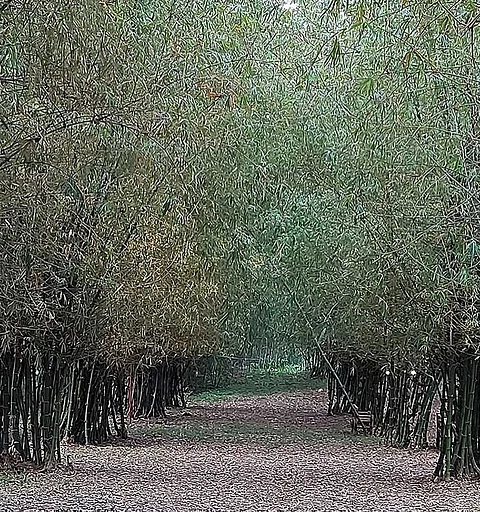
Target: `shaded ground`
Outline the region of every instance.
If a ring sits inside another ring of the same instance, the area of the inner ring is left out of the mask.
[[[431,478],[436,458],[435,452],[410,452],[383,448],[378,440],[351,436],[345,419],[326,416],[326,392],[299,386],[296,391],[262,396],[228,396],[221,401],[197,402],[188,409],[188,415],[176,414],[163,423],[137,422],[131,441],[123,445],[99,447],[65,447],[73,467],[57,470],[53,473],[38,473],[25,476],[4,476],[0,484],[0,510],[28,511],[40,510],[99,511],[381,511],[480,511],[480,484],[472,482],[432,483]],[[209,395],[209,400],[220,397]]]

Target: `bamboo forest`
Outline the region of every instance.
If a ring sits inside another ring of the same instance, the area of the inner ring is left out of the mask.
[[[0,0],[0,510],[10,511],[480,511],[480,1],[469,0]]]

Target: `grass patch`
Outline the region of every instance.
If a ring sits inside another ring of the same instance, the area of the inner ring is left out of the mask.
[[[0,473],[0,486],[7,486],[10,484],[14,483],[19,479],[14,476],[14,475],[6,473],[2,473],[1,475]]]
[[[4,488],[8,487],[12,485],[24,485],[29,483],[30,475],[28,470],[19,471],[9,470],[0,470],[0,488]]]
[[[135,434],[161,441],[182,441],[191,443],[254,444],[274,447],[292,444],[315,445],[324,446],[328,444],[348,445],[363,444],[379,445],[378,438],[351,435],[349,431],[335,428],[320,428],[285,422],[272,422],[256,418],[247,420],[206,418],[200,422],[173,424],[159,424],[135,428]],[[294,368],[284,368],[280,370],[255,370],[221,388],[202,392],[189,397],[189,401],[206,404],[222,401],[232,397],[249,396],[266,396],[281,392],[289,392],[325,388],[325,381],[310,378],[307,373]]]
[[[233,381],[227,385],[217,389],[205,391],[200,393],[191,395],[188,400],[195,402],[217,402],[233,396],[260,396],[272,394],[280,392],[291,392],[325,387],[325,382],[317,379],[313,379],[305,372],[298,371],[295,367],[288,367],[278,370],[254,370],[246,375]]]
[[[277,446],[292,444],[322,445],[336,443],[343,445],[366,444],[379,444],[379,439],[371,437],[354,436],[346,432],[334,430],[319,430],[303,427],[266,425],[262,423],[221,423],[213,425],[183,425],[165,426],[157,425],[136,431],[146,436],[154,437],[162,441],[185,441],[195,443],[248,444],[255,444]]]

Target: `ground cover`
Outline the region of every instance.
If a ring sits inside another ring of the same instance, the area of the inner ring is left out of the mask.
[[[476,482],[432,482],[431,478],[437,455],[434,451],[410,451],[387,448],[377,439],[351,435],[347,419],[326,415],[326,391],[314,382],[299,378],[293,391],[284,390],[281,377],[273,379],[268,390],[260,388],[261,394],[246,391],[253,383],[248,379],[238,386],[231,386],[229,392],[199,396],[186,411],[172,412],[165,421],[139,421],[131,425],[132,435],[128,442],[103,446],[65,446],[64,450],[70,464],[49,472],[7,473],[0,480],[0,510],[5,511],[137,511],[353,511],[471,511],[480,510],[480,484]]]

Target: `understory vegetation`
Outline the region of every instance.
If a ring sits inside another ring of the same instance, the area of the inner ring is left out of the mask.
[[[90,444],[127,436],[128,422],[137,417],[162,417],[168,407],[184,407],[186,391],[203,383],[213,386],[245,361],[259,368],[304,364],[316,375],[327,378],[331,414],[372,411],[375,433],[397,447],[426,447],[428,429],[435,424],[439,454],[435,475],[443,478],[480,476],[480,170],[479,5],[472,0],[330,1],[277,2],[268,0],[223,1],[93,0],[7,0],[0,3],[0,453],[5,460],[13,458],[48,466],[60,461],[62,440]]]

